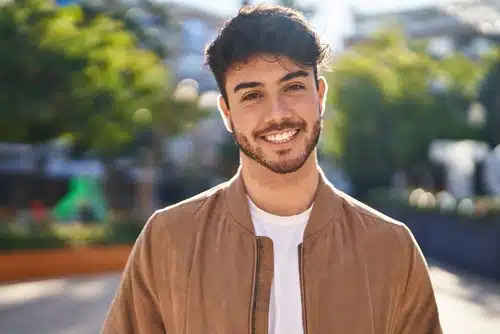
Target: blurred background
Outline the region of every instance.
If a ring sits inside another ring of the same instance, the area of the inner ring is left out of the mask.
[[[238,149],[224,127],[216,108],[217,88],[210,72],[203,65],[203,49],[221,27],[245,3],[239,0],[0,0],[0,334],[65,333],[83,334],[99,332],[133,242],[153,211],[198,193],[230,178],[238,167]],[[459,334],[500,333],[500,0],[337,0],[283,0],[272,2],[301,10],[333,50],[333,59],[323,71],[330,87],[323,135],[319,145],[320,164],[334,186],[409,225],[429,263],[445,332]]]

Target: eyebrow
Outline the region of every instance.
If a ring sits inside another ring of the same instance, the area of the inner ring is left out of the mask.
[[[285,81],[288,81],[298,77],[305,77],[309,76],[309,73],[305,71],[301,70],[297,71],[289,73],[280,79],[278,82],[281,83]]]
[[[263,87],[262,86],[264,85],[260,82],[255,82],[256,81],[252,82],[243,82],[234,87],[234,92],[236,92],[239,90],[249,88],[253,88],[259,86]]]
[[[309,76],[309,73],[305,71],[301,70],[293,72],[287,74],[280,79],[279,78],[278,83],[283,83],[283,82],[291,80],[298,77],[305,77]],[[238,90],[249,88],[259,87],[263,87],[265,85],[264,84],[260,82],[253,81],[251,82],[243,82],[235,86],[234,90],[235,94]]]

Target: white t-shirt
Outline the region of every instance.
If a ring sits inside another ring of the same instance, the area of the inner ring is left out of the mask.
[[[273,241],[274,255],[274,276],[271,288],[271,292],[269,318],[269,334],[303,334],[302,303],[299,270],[298,245],[302,243],[304,231],[311,212],[312,207],[300,214],[292,216],[279,216],[268,213],[259,208],[247,197],[254,228],[257,236],[269,237]]]

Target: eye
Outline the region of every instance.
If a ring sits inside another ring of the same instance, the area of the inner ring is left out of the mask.
[[[245,95],[241,98],[241,101],[248,101],[257,99],[263,96],[261,95],[263,94],[256,92],[252,92]]]
[[[285,88],[285,91],[290,92],[297,91],[305,89],[305,87],[301,84],[299,84],[295,83],[290,85]]]

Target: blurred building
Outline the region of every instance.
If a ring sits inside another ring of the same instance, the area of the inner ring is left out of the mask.
[[[34,172],[36,169],[37,155],[35,147],[33,145],[18,143],[0,143],[0,173],[25,173]]]
[[[70,178],[78,176],[87,176],[101,180],[105,172],[104,164],[97,159],[88,158],[75,160],[70,157],[70,147],[59,141],[55,140],[44,144],[0,143],[0,207],[5,206],[13,208],[25,208],[34,200],[43,200],[46,205],[53,205],[66,193]]]
[[[189,78],[196,80],[198,83],[200,92],[217,89],[216,83],[210,71],[203,65],[205,45],[215,37],[227,18],[214,13],[196,7],[175,3],[168,3],[167,6],[170,14],[174,18],[179,29],[176,34],[174,34],[169,42],[170,49],[172,53],[172,57],[168,61],[169,67],[172,68],[175,74],[178,79]]]
[[[429,52],[437,56],[442,56],[456,52],[461,52],[470,57],[475,58],[480,56],[489,51],[494,43],[500,42],[500,1],[494,0],[461,0],[420,8],[400,11],[371,14],[364,13],[353,9],[354,33],[345,38],[344,43],[347,48],[360,42],[368,40],[378,31],[397,26],[401,28],[408,39],[424,39],[429,40]]]
[[[216,110],[212,110],[210,116],[196,123],[191,130],[165,141],[164,151],[172,164],[181,169],[185,168],[194,167],[200,169],[210,169],[215,167],[218,161],[219,155],[219,150],[220,146],[230,135],[225,128],[222,118]]]

